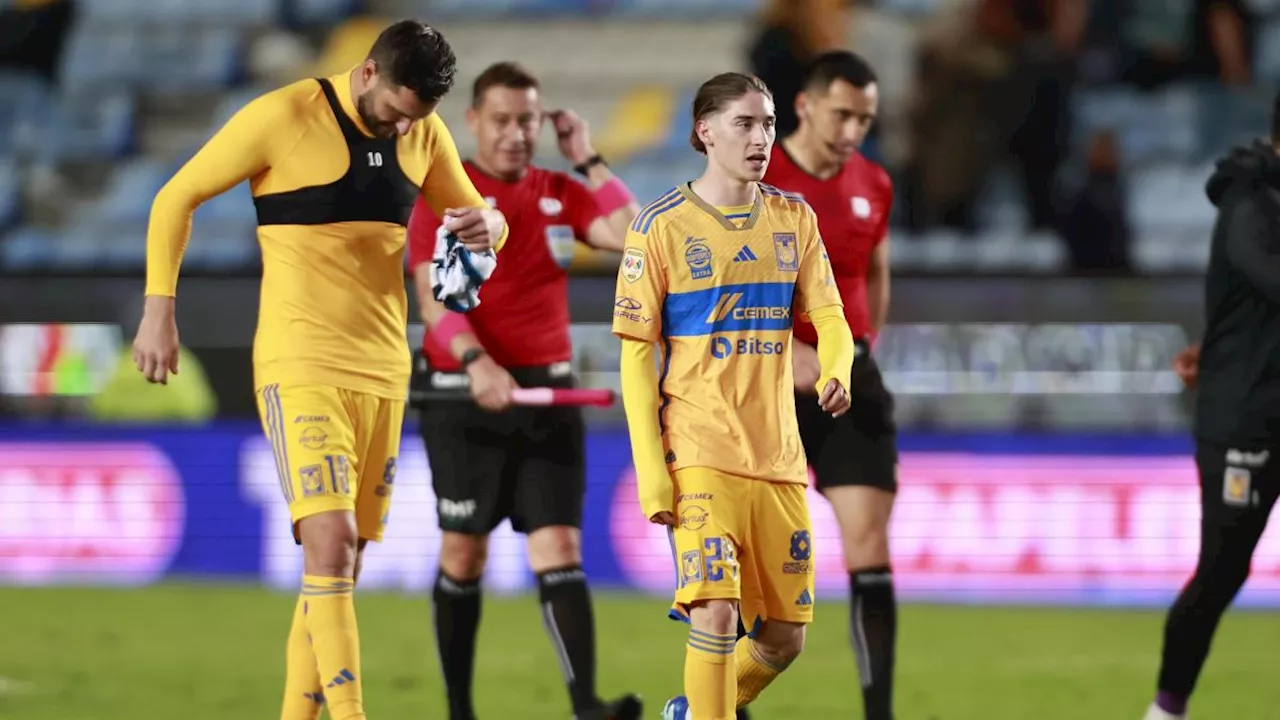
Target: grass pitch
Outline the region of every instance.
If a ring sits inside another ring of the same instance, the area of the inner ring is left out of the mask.
[[[258,588],[170,583],[142,590],[0,589],[0,720],[275,720],[279,709],[285,637],[295,598]],[[1152,693],[1163,616],[1160,612],[905,606],[900,615],[897,707],[902,720],[1139,720]],[[363,647],[366,707],[372,720],[445,717],[427,598],[368,593],[356,596]],[[477,711],[483,719],[568,719],[567,697],[535,604],[528,598],[489,598],[485,600],[477,674]],[[663,701],[681,689],[684,626],[664,619],[664,599],[601,594],[597,596],[601,691],[608,696],[629,689],[645,696],[648,716],[656,719]],[[1234,612],[1223,623],[1191,710],[1196,720],[1280,720],[1280,619],[1272,613]],[[757,720],[861,718],[859,688],[849,644],[846,605],[820,602],[805,654],[752,707]]]

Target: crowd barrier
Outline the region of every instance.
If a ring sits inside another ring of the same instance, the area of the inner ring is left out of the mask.
[[[932,602],[1091,605],[1151,605],[1168,602],[1194,568],[1198,538],[1198,491],[1190,441],[1184,437],[956,435],[910,435],[901,438],[900,491],[892,526],[893,563],[902,598]],[[271,449],[254,424],[222,423],[199,429],[153,429],[17,426],[0,428],[0,583],[14,585],[75,584],[145,585],[177,576],[254,582],[294,589],[301,574],[301,555],[291,536]],[[583,534],[585,567],[596,586],[668,594],[676,578],[666,531],[645,521],[638,512],[627,435],[622,428],[595,428],[588,437],[588,485]],[[406,429],[386,540],[368,551],[361,587],[423,592],[433,583],[439,540],[426,453],[411,427]],[[839,595],[848,588],[831,509],[815,492],[811,497],[815,564],[820,595]],[[518,592],[534,587],[521,538],[504,525],[494,533],[485,584],[493,591]],[[1280,608],[1280,532],[1272,528],[1260,545],[1241,604]]]

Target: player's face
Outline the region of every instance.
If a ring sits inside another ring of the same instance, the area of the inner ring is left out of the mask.
[[[872,83],[860,89],[843,80],[835,80],[824,93],[804,92],[797,100],[798,116],[812,130],[811,137],[821,145],[818,149],[834,161],[842,163],[856,153],[866,138],[878,114],[878,89],[876,83]]]
[[[523,89],[492,87],[485,91],[477,106],[468,110],[467,121],[478,142],[477,156],[488,170],[504,176],[521,174],[532,160],[536,150],[536,142],[542,127],[543,113],[537,90],[533,88]]]
[[[415,123],[433,113],[438,103],[421,101],[415,93],[407,88],[393,84],[370,67],[372,61],[368,61],[364,69],[366,76],[366,90],[357,98],[356,105],[361,119],[371,132],[378,136],[389,138],[407,134]]]
[[[745,182],[762,180],[765,174],[775,136],[775,111],[773,101],[762,93],[751,92],[727,104],[723,111],[698,122],[700,136],[706,146],[709,160],[724,169],[730,177]]]

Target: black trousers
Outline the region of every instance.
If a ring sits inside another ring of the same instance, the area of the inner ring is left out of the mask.
[[[1197,442],[1196,460],[1200,479],[1202,512],[1200,551],[1196,571],[1169,612],[1165,628],[1163,653],[1157,689],[1185,698],[1190,696],[1208,655],[1214,633],[1221,618],[1247,580],[1253,555],[1280,492],[1280,445],[1228,444],[1201,440]]]

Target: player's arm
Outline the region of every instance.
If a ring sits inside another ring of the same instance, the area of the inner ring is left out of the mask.
[[[202,203],[265,171],[270,165],[273,153],[288,154],[301,138],[306,129],[289,122],[290,109],[284,97],[273,94],[256,99],[232,117],[160,190],[153,202],[146,241],[146,295],[143,316],[134,345],[134,360],[139,370],[152,382],[166,383],[168,373],[178,372],[179,342],[174,316],[174,301],[181,261],[190,236],[193,213]]]
[[[584,205],[594,210],[590,218],[585,218],[585,233],[578,235],[590,246],[597,249],[619,252],[623,250],[628,227],[640,211],[634,196],[622,180],[613,174],[604,162],[589,162],[599,156],[591,144],[588,124],[572,110],[559,110],[547,113],[557,136],[558,144],[563,156],[576,168],[587,164],[586,182],[590,195],[590,202]]]
[[[655,244],[639,232],[628,232],[616,287],[613,331],[622,341],[620,368],[624,410],[626,415],[636,473],[639,502],[646,519],[666,524],[674,523],[674,486],[667,468],[659,416],[660,390],[653,346],[662,336],[660,309],[666,293],[666,278],[663,261]]]
[[[845,26],[847,0],[801,0],[791,11],[797,23],[796,29],[806,50],[813,56],[829,50],[841,49],[846,45]]]
[[[890,238],[886,235],[875,247],[869,259],[866,280],[866,292],[872,332],[874,337],[879,334],[887,321],[890,299]]]
[[[814,326],[818,336],[818,356],[821,372],[815,388],[819,394],[819,403],[826,410],[838,416],[848,409],[850,377],[856,351],[851,331],[844,316],[843,307],[825,249],[818,233],[816,219],[808,208],[802,224],[799,241],[801,255],[797,282],[798,306]]]
[[[430,158],[429,169],[422,187],[422,195],[436,216],[443,219],[448,230],[456,234],[465,246],[472,251],[491,249],[499,252],[507,237],[508,228],[502,212],[488,206],[466,173],[452,136],[444,122],[435,114],[425,120],[430,124],[428,136]]]
[[[1275,240],[1277,228],[1255,198],[1247,197],[1236,203],[1230,209],[1225,228],[1227,256],[1233,267],[1247,278],[1249,282],[1273,303],[1280,303],[1280,244]]]
[[[471,395],[483,409],[497,412],[509,407],[512,391],[517,386],[510,373],[494,362],[477,337],[466,315],[450,311],[434,296],[431,272],[433,253],[442,221],[420,197],[415,204],[408,226],[408,246],[414,286],[420,313],[426,332],[461,363],[465,357],[478,355],[465,368],[469,378]]]

